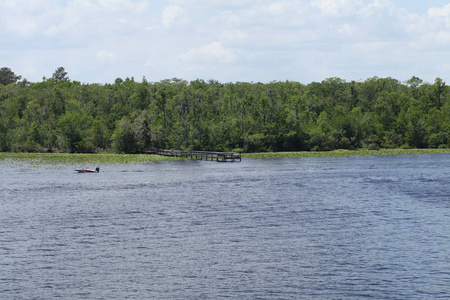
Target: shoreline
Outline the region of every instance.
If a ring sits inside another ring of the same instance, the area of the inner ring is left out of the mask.
[[[135,164],[151,162],[181,160],[185,160],[182,158],[177,158],[145,154],[108,154],[104,153],[96,154],[81,154],[59,153],[24,153],[0,152],[0,161],[10,160],[15,161],[30,161],[34,163],[51,164],[120,164],[133,163]],[[315,152],[311,151],[293,152],[272,152],[250,153],[241,153],[243,159],[289,158],[308,158],[331,157],[366,156],[379,155],[412,155],[435,154],[441,154],[450,153],[450,149],[388,149],[372,150],[360,149],[358,150],[340,150]]]
[[[245,153],[241,154],[243,158],[247,158],[251,159],[258,158],[301,158],[336,157],[363,156],[382,155],[412,155],[435,154],[441,154],[450,153],[450,149],[385,149],[375,150],[360,149],[356,150],[344,150],[322,151],[313,151],[291,152],[278,152],[256,153]]]

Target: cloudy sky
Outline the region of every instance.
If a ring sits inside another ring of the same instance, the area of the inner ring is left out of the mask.
[[[0,0],[0,67],[9,67],[17,74],[33,82],[41,81],[43,77],[51,77],[56,68],[63,66],[71,79],[87,83],[112,83],[117,78],[133,77],[140,82],[143,77],[154,82],[175,77],[190,81],[198,78],[206,80],[213,79],[223,82],[244,82],[297,81],[305,84],[336,76],[346,80],[364,80],[370,77],[392,77],[403,81],[415,76],[431,83],[438,77],[450,84],[450,1],[436,0],[138,0]]]

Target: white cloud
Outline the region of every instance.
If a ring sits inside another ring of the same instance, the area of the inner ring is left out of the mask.
[[[241,30],[226,30],[225,28],[221,34],[221,39],[226,42],[229,43],[241,43],[245,42],[248,37],[248,34]]]
[[[185,9],[179,6],[168,6],[163,10],[162,17],[162,21],[164,28],[168,29],[178,26],[176,25],[181,25],[184,23],[188,22],[188,18],[186,16]]]
[[[326,16],[341,17],[339,18],[350,16],[354,16],[360,12],[364,7],[364,3],[360,0],[315,0],[311,2],[312,6],[320,9],[321,14]]]
[[[446,18],[450,17],[450,4],[440,8],[438,7],[431,7],[428,11],[428,16],[431,17],[446,17]]]
[[[428,17],[431,19],[435,19],[438,23],[439,21],[445,24],[445,28],[446,30],[450,30],[450,4],[447,5],[441,8],[430,8],[428,12]]]
[[[101,51],[97,52],[96,57],[97,61],[102,64],[115,64],[117,60],[116,57],[116,55],[112,52],[111,52],[104,50],[99,50]]]
[[[92,13],[96,13],[113,12],[119,13],[129,11],[135,13],[141,13],[146,11],[149,6],[148,1],[140,1],[118,0],[75,0],[71,1],[70,5],[75,8]]]
[[[121,28],[124,22],[128,23],[130,27],[139,26],[136,22],[142,21],[142,17],[148,8],[148,1],[142,1],[118,0],[113,1],[99,0],[75,0],[63,1],[51,0],[47,1],[35,0],[28,1],[20,0],[0,3],[0,24],[7,28],[8,31],[24,35],[53,35],[57,33],[66,34],[66,33],[80,35],[80,39],[86,35],[95,35],[107,32],[113,33]]]
[[[53,36],[57,34],[58,32],[58,28],[55,26],[52,26],[48,27],[48,28],[44,30],[44,34],[47,36]]]
[[[220,42],[214,42],[207,44],[200,47],[191,49],[187,52],[179,55],[179,59],[184,62],[189,63],[202,63],[219,64],[223,64],[232,63],[236,57],[233,51],[229,49],[225,49]]]
[[[170,0],[167,2],[177,5],[188,7],[195,9],[200,8],[202,9],[207,8],[218,8],[222,9],[239,8],[239,7],[244,8],[254,4],[254,3],[258,1],[246,0],[213,0],[215,1],[207,0]],[[259,2],[267,2],[267,0],[259,0]]]
[[[249,81],[296,80],[304,82],[324,79],[317,77],[326,75],[342,77],[349,80],[384,74],[394,77],[401,76],[413,70],[419,70],[416,76],[450,78],[441,62],[450,60],[450,5],[428,9],[428,14],[409,11],[407,1],[400,9],[394,0],[208,0],[45,0],[2,0],[0,4],[0,36],[3,42],[0,51],[0,64],[7,64],[17,73],[31,80],[39,80],[42,76],[50,74],[59,66],[77,68],[76,74],[85,78],[71,78],[87,82],[113,81],[117,77],[133,76],[137,78],[144,75],[150,80],[159,80],[176,76],[187,79],[203,77],[227,81],[244,80]],[[19,57],[29,57],[26,67]]]

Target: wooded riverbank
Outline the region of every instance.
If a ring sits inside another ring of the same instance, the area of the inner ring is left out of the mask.
[[[372,150],[398,148],[450,148],[450,92],[448,86],[439,78],[428,84],[415,76],[403,83],[395,79],[374,77],[360,82],[331,78],[305,85],[297,82],[247,83],[243,82],[229,83],[199,80],[189,82],[179,79],[164,80],[160,82],[137,82],[133,78],[117,79],[114,84],[85,84],[56,77],[35,83],[21,82],[0,87],[0,151],[14,152],[119,153],[140,153],[150,148],[159,149],[178,149],[186,151],[207,151],[252,153],[267,152],[330,151],[338,149],[351,150],[365,148]]]

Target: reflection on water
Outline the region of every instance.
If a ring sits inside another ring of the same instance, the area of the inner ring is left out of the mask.
[[[340,298],[345,299],[372,297],[378,299],[443,299],[450,296],[450,199],[450,155],[425,155],[343,158],[244,160],[240,163],[221,163],[196,161],[151,163],[143,165],[103,165],[99,174],[79,174],[74,171],[78,166],[46,166],[34,167],[3,162],[0,187],[0,294],[2,299],[51,299],[59,297],[66,299],[209,299],[213,298],[258,299]]]

